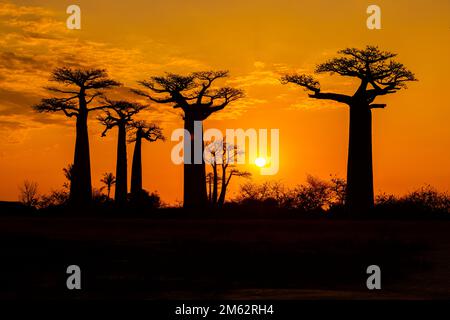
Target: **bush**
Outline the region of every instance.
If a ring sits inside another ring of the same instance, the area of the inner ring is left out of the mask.
[[[401,197],[397,197],[393,195],[383,194],[376,198],[376,210],[379,212],[384,212],[392,214],[403,214],[414,215],[427,213],[428,214],[450,214],[450,196],[446,193],[440,192],[428,185]]]
[[[148,191],[144,190],[141,191],[141,192],[133,194],[130,193],[128,196],[129,198],[129,204],[131,208],[144,209],[156,209],[160,207],[161,207],[161,200],[159,194],[156,192],[149,193]]]
[[[238,197],[235,201],[239,204],[247,206],[265,206],[276,207],[284,209],[295,209],[307,212],[322,212],[331,208],[342,207],[344,204],[346,183],[345,180],[333,177],[330,181],[325,181],[308,175],[306,183],[291,189],[286,187],[279,182],[266,182],[259,185],[251,182],[245,184],[241,186],[240,193]]]

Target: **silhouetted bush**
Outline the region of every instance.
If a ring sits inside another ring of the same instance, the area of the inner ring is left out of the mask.
[[[149,193],[149,192],[145,190],[141,190],[140,192],[135,193],[131,193],[128,195],[129,201],[129,205],[131,208],[140,209],[156,209],[161,207],[161,200],[159,194],[156,192]]]
[[[40,200],[39,203],[39,208],[41,209],[45,208],[58,207],[65,206],[67,203],[69,199],[69,192],[65,189],[61,189],[63,190],[55,190],[51,191],[48,195],[43,195]]]
[[[383,194],[376,197],[376,213],[402,215],[409,215],[409,216],[425,214],[450,214],[450,196],[445,192],[440,192],[431,186],[427,185],[401,197],[393,196],[395,195]]]
[[[329,181],[322,180],[309,175],[308,174],[306,184],[300,185],[293,188],[287,188],[279,182],[267,182],[260,184],[250,183],[242,184],[239,195],[235,201],[238,204],[248,207],[274,207],[282,209],[294,209],[305,212],[324,212],[332,208],[342,207],[344,204],[346,184],[344,180],[337,178],[333,178]]]

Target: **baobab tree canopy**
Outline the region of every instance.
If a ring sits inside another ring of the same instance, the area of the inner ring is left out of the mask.
[[[186,113],[194,113],[196,120],[204,120],[214,112],[224,109],[230,103],[243,97],[243,91],[232,87],[222,87],[218,89],[212,88],[213,82],[217,80],[228,76],[228,71],[203,71],[192,73],[186,76],[170,73],[168,73],[164,76],[156,76],[152,77],[148,80],[140,81],[141,85],[150,90],[153,94],[149,94],[141,90],[132,90],[138,94],[144,96],[157,103],[167,103],[172,104],[174,108],[180,108]]]
[[[104,104],[102,108],[104,109],[104,114],[98,117],[98,120],[105,126],[105,130],[102,132],[102,136],[105,136],[108,130],[123,123],[126,126],[132,122],[134,115],[138,113],[142,110],[146,108],[146,106],[138,103],[121,100],[115,101],[117,100],[104,99]]]
[[[158,140],[165,140],[161,127],[155,124],[150,124],[145,121],[141,120],[135,120],[129,124],[130,129],[130,136],[128,140],[129,143],[135,142],[133,157],[131,179],[131,194],[134,196],[138,196],[143,191],[142,184],[142,150],[141,152],[142,139],[146,140],[150,142],[154,142]]]
[[[383,108],[387,105],[373,103],[376,97],[394,93],[405,87],[407,82],[416,80],[415,75],[402,64],[393,60],[397,55],[390,52],[382,51],[375,46],[368,46],[364,49],[347,48],[338,52],[341,56],[333,58],[326,62],[318,65],[315,70],[316,74],[326,73],[360,79],[360,85],[352,96],[339,93],[322,92],[320,82],[310,75],[300,74],[288,74],[283,76],[281,80],[284,84],[293,83],[302,87],[309,92],[309,98],[331,100],[346,104],[350,107],[349,149],[348,153],[347,176],[346,206],[350,212],[365,212],[371,209],[374,204],[372,152],[372,119],[371,110],[375,108]]]
[[[364,49],[348,48],[337,52],[343,56],[334,58],[324,63],[318,65],[314,72],[318,74],[324,73],[335,74],[348,77],[358,78],[361,82],[359,87],[353,96],[336,93],[322,92],[320,82],[310,75],[300,74],[290,74],[282,76],[282,83],[293,83],[303,87],[307,90],[313,92],[309,94],[309,98],[332,100],[350,105],[353,102],[366,103],[370,108],[384,107],[384,105],[371,104],[377,96],[390,94],[406,87],[406,82],[411,81],[416,81],[415,75],[402,64],[393,60],[398,55],[393,53],[379,50],[377,46],[368,46]]]
[[[38,112],[56,112],[60,111],[64,112],[67,117],[78,116],[84,107],[87,112],[104,108],[100,106],[89,108],[88,106],[94,99],[103,95],[102,90],[112,88],[120,85],[120,83],[108,78],[106,71],[102,69],[73,69],[64,67],[55,69],[52,74],[50,80],[62,84],[62,87],[58,87],[50,86],[46,87],[47,90],[58,94],[69,95],[69,97],[56,97],[42,100],[42,102],[34,107]],[[79,104],[75,103],[74,100],[84,98]]]

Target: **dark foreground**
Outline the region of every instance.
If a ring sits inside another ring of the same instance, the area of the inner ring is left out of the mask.
[[[188,219],[33,217],[0,217],[0,230],[1,274],[0,299],[30,298],[37,299],[289,299],[416,299],[450,298],[450,221],[367,221],[292,219]],[[80,265],[82,273],[82,291],[70,291],[66,289],[66,267],[73,264]],[[373,264],[380,265],[382,273],[382,290],[374,292],[366,289],[366,267]]]

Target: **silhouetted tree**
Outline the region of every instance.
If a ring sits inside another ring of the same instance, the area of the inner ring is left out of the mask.
[[[306,183],[298,186],[294,188],[293,193],[294,199],[293,204],[295,208],[307,212],[316,212],[324,210],[330,207],[333,195],[331,189],[331,185],[328,181],[324,181],[310,175],[308,175],[307,178]]]
[[[189,159],[185,150],[184,177],[184,207],[203,207],[207,204],[205,164],[202,156],[201,163],[195,164],[194,160],[195,150],[194,125],[196,121],[201,123],[213,113],[223,109],[230,103],[243,97],[243,91],[235,88],[227,87],[216,89],[211,88],[216,80],[224,78],[228,76],[228,71],[205,71],[203,72],[196,72],[186,76],[168,73],[164,76],[151,77],[150,80],[141,81],[140,84],[151,91],[151,94],[140,90],[134,90],[135,93],[144,96],[157,103],[166,104],[171,104],[175,108],[180,108],[184,114],[184,127],[186,131],[190,133],[190,140],[185,137],[185,141],[190,141],[190,159]],[[200,134],[201,136],[196,143],[201,143],[201,147],[202,153],[204,148],[203,141],[203,129],[201,125]]]
[[[247,178],[251,177],[251,173],[245,171],[241,171],[236,168],[234,163],[239,153],[237,146],[228,143],[225,141],[221,140],[219,141],[214,141],[207,145],[207,148],[211,155],[210,159],[207,159],[213,169],[213,189],[212,202],[213,206],[217,205],[218,207],[222,207],[224,203],[228,186],[233,176],[243,177]],[[220,180],[221,178],[221,186],[220,193],[218,196],[218,166],[221,171]]]
[[[23,203],[25,205],[29,207],[34,207],[39,204],[38,185],[36,182],[25,180],[21,186],[19,186],[19,190],[20,192],[19,197],[19,201]]]
[[[146,107],[143,105],[126,101],[117,101],[105,99],[105,111],[104,115],[99,116],[98,120],[105,126],[105,130],[102,132],[102,136],[106,136],[107,131],[117,126],[118,130],[117,160],[116,167],[116,176],[115,201],[119,206],[123,206],[126,202],[127,198],[127,164],[126,135],[127,127],[131,122],[133,116]]]
[[[113,184],[114,185],[116,183],[116,179],[113,173],[109,172],[108,173],[104,173],[102,178],[100,181],[106,186],[107,190],[107,198],[110,199],[110,192]]]
[[[368,46],[363,50],[352,48],[348,48],[338,52],[344,56],[332,59],[317,66],[315,72],[335,74],[359,79],[360,83],[358,88],[352,96],[343,94],[322,92],[319,82],[310,75],[298,74],[290,74],[282,77],[282,83],[294,83],[310,91],[309,97],[315,99],[324,99],[336,101],[348,105],[350,110],[349,149],[348,154],[346,205],[350,212],[357,212],[366,211],[374,207],[372,153],[372,108],[384,108],[386,104],[373,104],[374,100],[379,96],[395,93],[402,88],[406,88],[406,82],[416,80],[414,74],[405,68],[403,64],[393,61],[396,54],[379,50],[376,46]]]
[[[132,136],[129,140],[129,142],[135,142],[132,165],[131,182],[131,193],[136,194],[141,193],[143,189],[142,186],[142,151],[141,153],[142,138],[150,142],[154,142],[158,140],[165,140],[165,138],[160,127],[155,124],[149,124],[144,121],[134,121],[130,123],[129,127],[133,129],[132,133],[131,131]]]
[[[205,160],[210,164],[212,169],[211,178],[210,184],[212,185],[212,192],[210,189],[210,203],[214,208],[217,204],[218,198],[218,179],[219,181],[218,172],[218,158],[222,150],[222,148],[218,141],[208,142],[206,147],[210,154],[210,158]]]
[[[47,90],[66,97],[54,97],[42,100],[40,104],[33,106],[39,112],[62,112],[68,117],[76,117],[76,137],[72,177],[70,189],[70,203],[79,206],[84,206],[90,203],[92,199],[92,192],[90,162],[89,142],[87,121],[89,113],[103,108],[102,106],[88,107],[96,98],[102,95],[102,90],[111,88],[121,85],[113,80],[109,79],[105,70],[97,69],[87,69],[57,68],[53,72],[50,80],[61,84],[61,87],[47,87]]]

